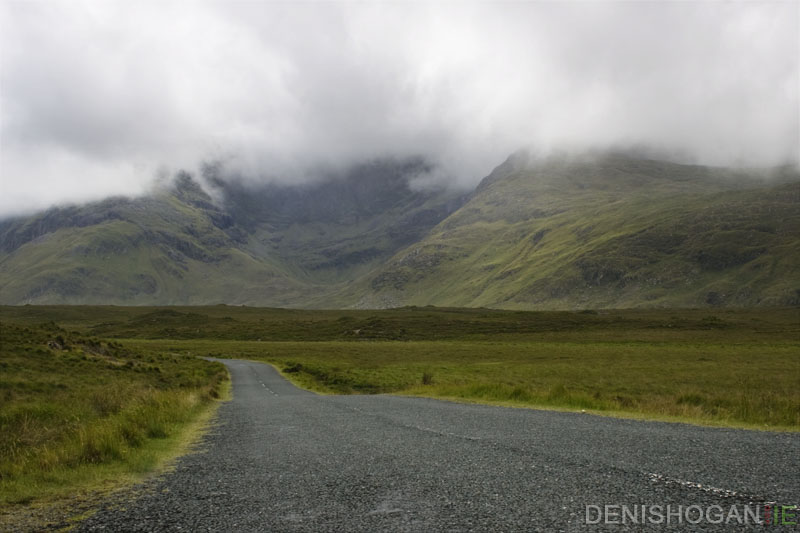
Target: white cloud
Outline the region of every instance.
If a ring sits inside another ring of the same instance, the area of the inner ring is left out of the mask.
[[[800,141],[799,79],[800,5],[793,3],[444,3],[440,4],[120,2],[4,2],[0,4],[0,216],[44,207],[57,202],[98,198],[111,193],[133,194],[145,190],[157,168],[195,168],[204,160],[219,158],[248,179],[306,180],[319,166],[340,166],[383,155],[424,155],[441,164],[437,174],[472,185],[510,152],[522,146],[585,148],[635,142],[689,153],[701,161],[720,164],[767,164],[798,160]]]

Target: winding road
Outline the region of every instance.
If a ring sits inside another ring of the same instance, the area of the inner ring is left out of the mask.
[[[321,396],[296,388],[266,364],[236,360],[219,360],[228,366],[233,380],[234,399],[220,406],[216,427],[206,436],[200,451],[182,457],[174,471],[150,482],[134,501],[108,505],[79,525],[78,531],[366,531],[648,531],[732,531],[757,529],[735,517],[750,509],[774,519],[773,508],[800,503],[800,435],[615,419],[582,414],[461,404],[428,399],[388,396]],[[658,524],[658,508],[673,513]],[[792,510],[785,510],[782,519],[791,523]],[[800,530],[791,524],[779,529]]]

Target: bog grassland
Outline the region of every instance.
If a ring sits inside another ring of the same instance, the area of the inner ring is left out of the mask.
[[[221,306],[203,307],[30,306],[0,307],[0,519],[27,516],[32,505],[47,505],[95,491],[118,479],[128,483],[151,471],[175,454],[225,392],[227,376],[223,366],[197,357],[243,358],[271,363],[297,385],[326,394],[402,394],[521,407],[578,410],[597,414],[771,430],[800,431],[800,308],[756,309],[688,309],[552,312],[416,307],[379,311],[313,311]]]
[[[201,365],[192,356],[243,358],[271,363],[299,385],[325,394],[382,393],[414,395],[517,406],[580,410],[594,413],[763,429],[800,430],[800,308],[759,309],[683,309],[558,312],[541,312],[413,307],[380,311],[367,310],[315,311],[219,306],[201,307],[135,307],[42,306],[0,307],[0,320],[26,327],[49,322],[80,335],[106,339],[146,359],[171,361],[184,377],[190,365]]]
[[[0,325],[0,529],[36,529],[61,518],[59,512],[36,515],[43,505],[56,505],[71,502],[70,511],[85,497],[133,482],[162,465],[182,449],[201,423],[212,414],[215,400],[226,394],[228,376],[222,364],[150,350],[145,353],[116,342],[62,328],[55,322],[22,323],[6,319],[5,312]]]

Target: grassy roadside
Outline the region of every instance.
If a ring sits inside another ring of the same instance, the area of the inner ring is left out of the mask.
[[[326,393],[390,393],[520,407],[577,410],[606,415],[758,429],[800,431],[800,309],[643,310],[560,312],[531,312],[472,309],[409,308],[381,311],[308,311],[220,306],[191,308],[153,308],[38,306],[0,307],[0,530],[40,530],[45,523],[67,528],[76,514],[90,512],[99,498],[165,467],[171,458],[186,452],[230,387],[224,366],[195,357],[206,356],[250,359],[271,363],[299,386]]]
[[[196,356],[236,357],[271,362],[297,384],[313,390],[332,393],[393,393],[526,407],[578,410],[608,415],[776,430],[800,431],[800,308],[718,309],[643,309],[560,312],[538,312],[422,307],[381,310],[308,310],[266,309],[218,305],[197,307],[36,306],[0,307],[0,320],[31,328],[52,321],[87,338],[98,336],[122,343],[136,356],[141,370],[163,359],[177,365],[168,381],[175,384],[188,377],[178,371]],[[209,377],[199,375],[196,385]]]
[[[640,342],[527,342],[430,341],[406,342],[267,342],[203,340],[128,340],[124,341],[144,353],[169,351],[264,361],[275,365],[283,374],[301,387],[325,393],[391,393],[511,406],[577,410],[609,415],[761,429],[800,431],[800,343]]]
[[[46,523],[68,525],[67,517],[87,508],[102,495],[140,480],[146,475],[163,468],[172,457],[185,452],[215,411],[217,400],[226,394],[228,377],[223,365],[168,353],[142,353],[114,341],[107,341],[64,330],[52,323],[35,326],[22,326],[5,322],[0,325],[2,337],[0,348],[0,525],[0,529],[36,530]]]
[[[235,357],[271,362],[299,385],[313,390],[336,393],[394,393],[509,405],[579,410],[621,416],[656,418],[703,424],[776,429],[800,430],[800,335],[800,308],[718,309],[645,309],[541,312],[422,307],[381,310],[298,310],[219,306],[194,307],[38,306],[0,307],[0,319],[30,325],[53,320],[84,335],[116,339],[147,357],[168,354]]]

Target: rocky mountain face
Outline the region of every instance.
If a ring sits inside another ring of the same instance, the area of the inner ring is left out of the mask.
[[[406,305],[436,305],[571,309],[604,307],[800,305],[800,177],[795,169],[735,170],[685,165],[608,153],[577,157],[553,156],[539,160],[519,152],[500,165],[470,193],[412,188],[408,182],[428,169],[423,160],[375,161],[340,175],[297,186],[259,185],[219,179],[210,171],[205,189],[187,174],[177,177],[174,187],[137,199],[114,198],[83,206],[59,207],[30,217],[0,222],[0,303],[209,304],[220,303],[294,307],[386,307]]]
[[[304,306],[334,285],[368,270],[419,238],[461,205],[461,195],[443,190],[412,191],[408,181],[424,170],[422,161],[379,161],[357,167],[345,175],[299,186],[253,186],[220,180],[211,175],[208,192],[186,173],[177,177],[174,186],[137,199],[114,198],[83,206],[58,207],[31,217],[0,222],[0,302],[12,304],[38,303],[179,304],[224,303],[284,306]]]
[[[647,160],[622,155],[604,154],[577,158],[555,157],[530,161],[525,154],[514,154],[479,185],[470,200],[418,242],[399,253],[365,279],[341,293],[341,302],[359,301],[363,306],[435,304],[439,305],[561,309],[648,306],[795,305],[800,301],[800,185],[796,170],[736,171]]]

